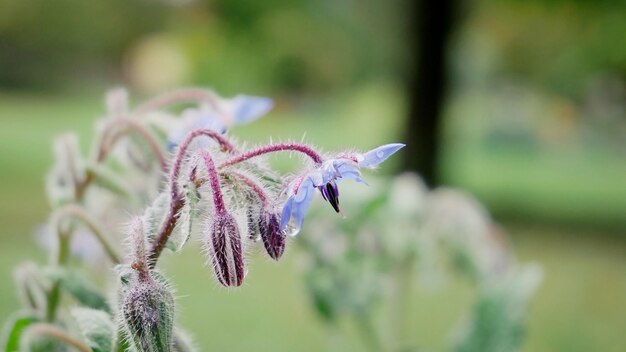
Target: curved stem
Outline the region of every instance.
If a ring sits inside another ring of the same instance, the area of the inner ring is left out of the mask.
[[[263,189],[259,184],[249,177],[239,173],[235,172],[231,172],[227,175],[231,175],[237,178],[243,182],[251,189],[256,193],[259,199],[264,206],[268,205],[268,198]]]
[[[207,170],[212,191],[213,199],[215,207],[216,213],[221,213],[226,211],[220,186],[219,178],[217,172],[213,159],[209,153],[205,150],[201,151],[201,156],[203,159]]]
[[[201,136],[205,136],[211,138],[220,144],[223,150],[231,152],[236,152],[235,148],[226,137],[219,133],[210,129],[198,129],[189,133],[185,139],[180,145],[171,170],[170,177],[170,188],[172,192],[180,193],[178,189],[177,184],[182,164],[186,156],[190,144],[197,138]]]
[[[119,130],[107,140],[106,136],[102,139],[102,143],[97,158],[97,162],[102,162],[106,157],[111,148],[122,136],[128,132],[134,132],[149,144],[152,151],[157,158],[163,170],[167,169],[167,158],[161,149],[159,141],[157,139],[149,129],[137,122],[127,117],[119,117],[110,121],[109,125],[112,127],[119,127],[121,124],[123,128]]]
[[[62,267],[67,263],[69,256],[69,250],[71,235],[70,231],[60,230],[58,232],[58,248],[56,253],[56,257],[52,257],[52,266]],[[60,286],[58,282],[54,282],[47,295],[46,314],[46,320],[50,322],[55,320],[57,306],[58,306],[60,295]]]
[[[66,331],[54,325],[45,323],[36,323],[27,328],[27,333],[30,334],[44,335],[45,336],[51,337],[68,345],[72,347],[81,352],[90,352],[93,350],[82,341],[72,336]]]
[[[91,232],[97,239],[113,263],[118,264],[121,262],[120,256],[112,244],[110,240],[101,227],[84,209],[74,204],[69,204],[58,210],[54,213],[52,223],[54,227],[58,232],[60,234],[59,224],[62,219],[66,217],[72,217],[81,221],[89,228]]]
[[[160,148],[160,144],[156,137],[146,127],[127,117],[120,117],[111,120],[108,125],[104,130],[103,135],[100,140],[95,162],[100,163],[105,160],[108,154],[112,149],[115,144],[127,131],[134,132],[147,142],[158,160],[162,170],[167,170],[167,157]],[[80,200],[84,195],[88,187],[97,177],[94,173],[87,170],[86,174],[84,179],[76,184],[75,199]],[[120,123],[125,128],[115,133],[110,139],[108,134],[112,128],[117,127]]]
[[[186,157],[187,151],[193,140],[201,136],[211,137],[215,140],[225,149],[232,152],[236,149],[224,136],[219,133],[209,129],[199,129],[191,132],[179,146],[175,159],[170,171],[169,181],[169,185],[171,196],[169,210],[161,226],[149,253],[148,262],[151,269],[155,266],[158,259],[178,221],[180,211],[184,204],[184,200],[178,186],[178,182],[182,165]]]
[[[219,112],[221,116],[225,116],[225,114],[221,109],[217,101],[217,96],[212,91],[208,90],[193,88],[186,88],[164,93],[156,97],[137,107],[134,111],[136,114],[141,115],[154,111],[167,106],[180,103],[191,102],[202,102],[207,103],[214,109]]]
[[[233,165],[264,154],[281,151],[294,151],[299,152],[309,157],[316,164],[321,164],[323,160],[320,154],[313,149],[305,145],[296,143],[281,143],[277,144],[272,144],[247,151],[236,156],[220,164],[218,168],[221,168]]]

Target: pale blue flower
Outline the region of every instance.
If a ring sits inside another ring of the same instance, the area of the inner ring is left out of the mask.
[[[197,129],[210,129],[220,133],[225,133],[232,125],[239,124],[247,124],[267,114],[273,107],[273,101],[268,98],[243,95],[238,95],[230,99],[217,98],[217,109],[213,106],[204,104],[198,107],[185,110],[182,115],[182,120],[180,125],[172,131],[168,137],[168,150],[173,150],[183,139],[190,132]],[[208,140],[202,143],[209,143]]]
[[[403,147],[404,144],[397,143],[384,145],[362,154],[344,154],[325,161],[318,167],[296,178],[289,186],[287,190],[288,199],[283,206],[280,229],[284,231],[292,218],[295,228],[294,235],[299,231],[314,195],[316,188],[320,191],[323,198],[331,204],[335,211],[341,212],[339,205],[339,192],[336,182],[346,179],[352,179],[358,182],[366,183],[361,178],[360,168],[374,168]]]
[[[228,100],[223,100],[220,107],[228,114],[231,116],[235,124],[244,124],[249,123],[267,114],[274,106],[272,99],[263,97],[259,97],[244,95],[238,95]]]

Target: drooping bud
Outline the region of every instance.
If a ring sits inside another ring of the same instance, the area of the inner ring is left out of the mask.
[[[31,262],[26,262],[18,265],[15,269],[13,273],[14,278],[18,292],[18,297],[22,300],[24,305],[35,310],[45,306],[45,298],[44,287],[39,269],[35,263]]]
[[[244,263],[240,233],[235,219],[225,211],[218,212],[209,227],[209,233],[206,241],[206,245],[217,280],[224,286],[241,286],[245,275],[244,268]]]
[[[121,276],[122,286],[120,290],[120,297],[124,327],[130,343],[137,351],[162,352],[172,351],[173,345],[174,305],[173,293],[163,277],[148,268],[145,249],[145,236],[143,230],[143,222],[141,218],[137,218],[132,222],[131,229],[131,271],[129,280],[125,274]]]
[[[260,225],[259,216],[259,209],[255,206],[249,206],[246,212],[246,218],[248,227],[248,239],[257,242],[260,238],[260,234],[259,223]]]
[[[286,233],[280,230],[280,221],[276,213],[262,210],[259,217],[258,226],[260,234],[267,252],[270,257],[275,260],[279,260],[284,251],[286,242]]]

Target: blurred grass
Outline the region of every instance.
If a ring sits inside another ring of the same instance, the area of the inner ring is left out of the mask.
[[[623,351],[626,320],[626,306],[622,303],[626,293],[626,238],[599,230],[583,231],[525,223],[504,224],[511,233],[520,259],[537,261],[545,265],[545,281],[533,303],[527,351]],[[298,278],[299,261],[295,245],[278,265],[255,254],[251,256],[250,274],[244,289],[231,291],[220,288],[213,282],[209,269],[200,267],[204,260],[192,245],[181,255],[164,259],[166,275],[174,278],[178,289],[181,324],[193,334],[203,350],[283,350],[316,351],[328,349],[326,330],[308,306],[306,294]],[[0,250],[0,323],[17,305],[10,278],[10,269],[21,260],[46,260],[32,241],[32,229],[45,220],[47,208],[43,190],[43,176],[51,161],[51,142],[54,135],[67,130],[77,130],[84,146],[90,143],[92,120],[102,112],[100,99],[89,96],[74,98],[27,95],[0,95],[0,195],[0,217],[2,246]],[[580,177],[572,177],[566,180],[556,176],[563,170],[549,160],[537,161],[509,153],[486,155],[477,147],[470,146],[461,153],[450,153],[450,159],[458,158],[456,173],[450,179],[478,191],[479,195],[497,204],[502,194],[513,198],[532,191],[535,204],[526,205],[536,213],[556,212],[556,217],[608,217],[618,219],[626,198],[620,189],[611,193],[609,187],[620,186],[621,165],[602,164]],[[391,89],[371,87],[313,105],[303,102],[293,108],[279,101],[276,113],[252,125],[239,128],[235,135],[254,142],[302,136],[328,150],[347,145],[363,149],[396,139],[400,128],[399,95]],[[408,307],[415,340],[428,350],[442,350],[452,326],[471,301],[472,293],[463,283],[451,283],[444,291],[419,291],[419,301]],[[356,331],[348,322],[342,322],[339,328],[348,330],[349,340],[338,343],[340,350],[362,350]],[[606,189],[582,184],[597,177],[597,169],[606,172],[595,184],[607,183]],[[525,180],[514,189],[510,184],[521,171]],[[595,209],[592,213],[580,211],[589,208]],[[590,170],[586,164],[581,169]]]

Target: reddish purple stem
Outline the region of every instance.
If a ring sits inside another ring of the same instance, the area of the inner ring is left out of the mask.
[[[309,157],[317,164],[321,164],[323,160],[320,154],[313,149],[303,144],[291,143],[281,143],[277,144],[273,144],[253,149],[235,156],[221,164],[218,168],[221,168],[236,164],[261,155],[281,151],[294,151],[302,153]]]
[[[236,148],[230,142],[226,137],[219,133],[210,129],[199,129],[191,132],[180,145],[170,175],[170,185],[172,192],[178,193],[178,188],[177,184],[180,172],[181,166],[183,162],[190,144],[198,137],[203,136],[210,137],[219,143],[221,147],[227,151],[235,152]]]
[[[171,234],[175,227],[179,217],[179,213],[184,204],[184,200],[178,186],[178,181],[182,165],[187,153],[188,148],[195,139],[201,136],[206,136],[215,140],[225,149],[232,152],[236,149],[222,134],[209,129],[199,129],[191,132],[179,146],[173,165],[170,171],[169,185],[171,194],[170,206],[167,215],[156,236],[149,255],[149,263],[150,267],[154,267]]]
[[[268,198],[263,189],[259,184],[249,177],[239,173],[233,172],[229,173],[229,174],[234,176],[239,179],[244,183],[251,189],[256,193],[259,199],[263,204],[265,207],[268,203]]]
[[[222,213],[226,211],[221,191],[219,179],[213,159],[209,153],[205,150],[201,151],[201,155],[205,163],[207,170],[212,191],[213,197],[216,213]]]

